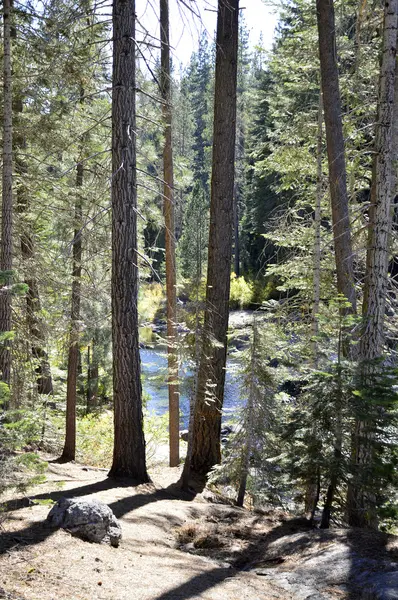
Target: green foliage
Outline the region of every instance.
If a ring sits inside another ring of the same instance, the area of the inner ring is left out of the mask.
[[[252,302],[254,289],[252,283],[246,281],[244,277],[238,277],[233,273],[231,274],[230,293],[230,307],[234,309],[240,308],[238,309],[248,308]]]
[[[141,324],[146,323],[152,323],[160,311],[163,307],[165,299],[164,293],[164,289],[161,284],[157,283],[141,284],[139,292],[138,309],[140,321]]]
[[[0,406],[5,403],[7,404],[10,398],[10,389],[8,385],[4,382],[0,381]],[[0,341],[2,341],[5,339],[0,337]]]
[[[4,454],[0,450],[0,493],[2,493],[8,488],[15,488],[21,492],[25,492],[31,486],[40,484],[45,482],[46,478],[45,473],[49,464],[38,456],[38,455],[32,452],[20,454]]]
[[[114,434],[113,423],[113,415],[111,411],[105,411],[97,415],[91,414],[83,417],[77,420],[77,458],[81,463],[104,468],[108,467],[112,463],[113,449],[113,438]],[[150,465],[153,462],[159,449],[163,444],[167,444],[168,436],[168,413],[161,416],[150,414],[146,411],[144,415],[144,430],[146,442],[146,448],[147,460]]]
[[[89,415],[77,420],[77,456],[80,463],[101,467],[107,467],[112,463],[113,443],[113,416],[110,411],[106,411],[98,415]]]
[[[44,474],[48,467],[48,463],[42,459],[35,453],[31,452],[27,452],[16,457],[15,462],[18,466],[30,472],[34,471],[38,474]]]
[[[35,410],[31,408],[18,409],[14,410],[8,410],[4,421],[0,430],[0,444],[4,445],[7,449],[19,450],[25,446],[31,444],[35,445],[40,441],[41,437],[44,420],[44,412],[41,406],[40,409]]]
[[[241,354],[243,368],[239,374],[244,404],[233,425],[234,432],[229,437],[223,451],[222,464],[215,467],[210,479],[212,483],[221,486],[223,493],[235,499],[243,473],[247,468],[247,490],[255,506],[267,503],[286,504],[285,490],[286,486],[285,478],[281,474],[281,467],[274,461],[280,447],[280,432],[287,410],[283,395],[277,394],[277,382],[275,370],[269,366],[269,352],[272,347],[273,357],[280,354],[274,346],[275,336],[277,329],[268,321],[261,323],[261,312],[256,316],[249,348]]]

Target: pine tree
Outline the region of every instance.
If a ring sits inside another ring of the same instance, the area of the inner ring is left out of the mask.
[[[209,247],[203,344],[198,374],[198,382],[194,411],[192,446],[187,453],[186,468],[193,475],[203,479],[214,465],[220,462],[220,444],[221,412],[224,392],[227,332],[228,324],[230,277],[232,251],[233,217],[234,158],[235,150],[238,31],[239,1],[227,2],[219,0],[218,6],[216,70],[215,79],[214,123],[209,240]]]
[[[135,1],[114,0],[113,9],[113,40],[112,147],[112,324],[113,346],[114,418],[114,453],[110,476],[130,476],[141,482],[148,482],[145,459],[145,443],[143,431],[142,396],[140,369],[137,302],[138,298],[137,222],[136,151],[135,74]]]
[[[391,191],[393,123],[398,18],[398,4],[394,1],[384,3],[383,56],[381,66],[379,88],[378,115],[375,140],[375,163],[369,217],[367,254],[363,307],[363,323],[360,342],[360,357],[362,364],[362,375],[366,386],[372,387],[375,366],[374,361],[382,357],[384,341],[384,327],[387,286],[390,236],[392,220],[391,213],[392,189]],[[361,475],[358,471],[364,471],[372,465],[372,456],[370,424],[364,419],[360,418],[356,420],[353,443],[353,458],[355,477],[348,494],[348,518],[351,525],[377,527],[377,517],[375,511],[375,501],[373,493],[360,483]]]
[[[179,465],[179,401],[178,378],[177,330],[176,282],[175,216],[175,210],[172,138],[172,109],[171,86],[169,25],[169,7],[168,0],[160,0],[161,57],[161,72],[162,110],[164,126],[164,147],[163,151],[164,207],[165,230],[167,308],[168,367],[169,411],[169,428],[170,466],[175,467]]]
[[[12,258],[13,228],[13,135],[12,94],[11,37],[11,24],[12,12],[10,0],[5,0],[3,4],[3,22],[4,26],[3,49],[3,65],[4,69],[3,84],[4,104],[3,127],[3,158],[2,181],[2,224],[0,258],[0,268],[2,272],[2,283],[0,292],[0,333],[2,337],[0,351],[0,369],[2,381],[9,385],[11,381],[11,358],[10,339],[12,327],[11,291],[11,276],[13,263]]]
[[[353,263],[353,257],[346,180],[345,152],[342,122],[342,112],[339,85],[338,69],[336,54],[335,22],[333,0],[318,0],[317,9],[321,74],[329,171],[329,182],[332,210],[334,243],[337,277],[337,290],[348,300],[352,307],[349,312],[356,313],[356,300]]]

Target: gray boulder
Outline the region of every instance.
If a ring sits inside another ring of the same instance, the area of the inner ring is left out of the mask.
[[[51,525],[62,528],[81,538],[95,543],[108,542],[114,547],[118,546],[122,535],[122,531],[119,523],[109,506],[99,501],[76,498],[61,498],[53,507],[49,513],[47,519]]]

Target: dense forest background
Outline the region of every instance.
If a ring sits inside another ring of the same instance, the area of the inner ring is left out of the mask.
[[[397,263],[396,217],[398,117],[383,121],[383,105],[398,112],[393,94],[386,102],[382,90],[394,89],[394,78],[384,73],[386,7],[379,1],[295,1],[280,3],[280,18],[271,52],[264,49],[264,40],[250,40],[243,11],[239,13],[237,60],[236,119],[230,122],[235,154],[231,220],[233,237],[229,309],[247,311],[244,332],[231,333],[230,345],[240,364],[241,403],[225,429],[221,463],[213,458],[219,453],[221,416],[216,426],[212,458],[197,462],[199,445],[205,447],[213,434],[194,429],[195,395],[201,385],[199,364],[210,338],[205,315],[209,245],[213,242],[210,215],[214,161],[216,44],[204,31],[187,65],[177,69],[172,52],[169,75],[159,49],[170,44],[137,21],[134,41],[136,68],[135,97],[136,205],[138,288],[139,347],[169,345],[169,372],[159,373],[178,397],[178,384],[192,398],[189,436],[196,435],[187,462],[240,504],[249,497],[254,504],[272,503],[306,511],[312,519],[323,506],[322,525],[328,527],[331,521],[393,528],[397,509],[396,289]],[[112,65],[115,55],[111,5],[104,1],[50,0],[43,2],[4,1],[2,42],[3,78],[3,196],[0,322],[2,353],[0,444],[5,486],[14,480],[6,464],[32,469],[38,449],[108,467],[129,446],[133,456],[137,448],[116,422],[115,434],[124,444],[114,448],[112,335],[116,316],[111,294],[117,293],[112,264],[112,217],[111,190],[117,169],[112,161],[112,129],[116,119]],[[144,408],[149,399],[143,391],[144,425],[148,461],[155,446],[167,442],[167,421]],[[382,193],[387,197],[389,218],[379,226],[386,235],[387,262],[372,263],[369,248],[378,245],[375,211]],[[172,136],[174,231],[165,225],[165,139]],[[167,313],[166,286],[166,255],[173,245],[176,282],[176,318]],[[330,10],[335,38],[321,35],[321,10]],[[319,39],[329,40],[332,51],[328,72],[319,57]],[[332,83],[335,64],[340,123],[330,122],[337,95],[324,82]],[[333,158],[329,131],[338,132],[341,127],[343,145]],[[370,343],[367,334],[377,312],[380,340]],[[368,283],[374,275],[380,305],[373,309]],[[211,388],[206,401],[221,415],[223,397],[212,398]],[[347,216],[335,218],[343,197],[347,200]],[[6,201],[7,193],[13,197],[12,230]],[[332,175],[338,157],[343,157],[344,169]],[[377,162],[385,148],[384,177]],[[380,124],[391,133],[384,147]],[[180,365],[189,365],[189,375],[177,375]],[[346,235],[350,238],[339,260],[338,251]],[[379,194],[381,180],[388,180],[388,190]],[[140,403],[134,427],[141,428]],[[137,391],[141,373],[134,371]],[[336,190],[344,179],[345,192]]]

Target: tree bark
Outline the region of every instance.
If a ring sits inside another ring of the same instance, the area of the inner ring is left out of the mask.
[[[66,411],[66,433],[63,452],[61,458],[62,461],[70,461],[75,460],[76,448],[76,417],[77,385],[79,354],[79,342],[81,291],[81,282],[82,242],[81,238],[82,218],[82,204],[81,189],[83,185],[84,175],[83,163],[79,162],[77,166],[76,175],[76,189],[75,212],[74,216],[75,224],[73,248],[72,285],[71,308],[71,317],[69,339],[67,380]]]
[[[27,314],[27,327],[30,335],[31,351],[35,364],[37,390],[39,394],[51,394],[53,390],[50,364],[47,353],[44,347],[46,339],[44,325],[40,313],[41,307],[39,289],[35,272],[35,236],[29,223],[24,217],[28,211],[30,204],[29,193],[25,181],[28,171],[27,164],[18,152],[26,148],[26,143],[22,124],[19,118],[23,111],[23,99],[20,95],[14,103],[15,109],[15,127],[16,131],[15,140],[15,170],[18,178],[16,188],[17,205],[16,209],[21,218],[21,233],[20,240],[21,254],[25,276],[24,281],[27,286],[26,304]]]
[[[314,368],[317,368],[318,360],[318,345],[317,338],[319,331],[320,286],[321,268],[321,221],[322,181],[323,129],[323,108],[322,93],[320,92],[319,96],[318,119],[317,144],[317,174],[316,197],[314,220],[313,272],[313,295],[311,337],[311,353]],[[306,486],[305,501],[305,512],[312,520],[316,510],[316,506],[319,500],[318,486],[319,478],[318,473],[310,472]]]
[[[176,280],[175,231],[174,190],[172,137],[172,115],[171,92],[170,57],[169,24],[169,0],[160,0],[161,63],[161,72],[162,112],[164,128],[163,171],[164,187],[163,191],[164,199],[165,239],[167,314],[168,364],[169,423],[169,462],[171,468],[179,465],[179,397],[178,374],[177,329]]]
[[[388,282],[388,267],[389,249],[392,220],[392,204],[395,182],[393,174],[393,123],[395,96],[396,53],[397,42],[398,10],[398,0],[386,0],[384,6],[384,15],[383,50],[379,84],[378,117],[376,127],[374,177],[372,188],[369,216],[367,255],[363,306],[362,311],[363,322],[360,343],[360,352],[362,384],[368,387],[372,385],[372,377],[377,369],[374,361],[382,356],[384,349],[384,327],[385,311]],[[353,439],[353,461],[354,477],[348,493],[348,519],[350,525],[377,528],[377,518],[375,510],[375,501],[371,492],[362,481],[364,472],[372,465],[372,433],[368,421],[357,419]]]
[[[112,146],[112,316],[114,423],[114,439],[113,462],[109,476],[131,477],[143,483],[149,480],[146,468],[143,424],[137,306],[138,300],[137,206],[136,163],[136,117],[135,94],[136,85],[135,42],[135,0],[114,0],[113,5]]]
[[[234,271],[237,278],[240,277],[240,251],[239,228],[239,210],[238,191],[236,182],[235,181],[234,190]]]
[[[96,342],[93,338],[92,345],[90,353],[90,346],[88,346],[87,357],[87,413],[90,413],[93,409],[97,407],[98,403],[98,378],[99,376],[98,359],[96,355]]]
[[[239,0],[219,0],[217,28],[215,86],[213,152],[208,263],[205,316],[204,321],[203,344],[198,375],[198,386],[195,404],[192,443],[192,451],[188,453],[190,460],[188,467],[193,477],[204,480],[212,467],[221,461],[220,440],[221,418],[224,392],[231,266],[233,233],[233,199],[236,120],[236,96]]]
[[[335,22],[333,0],[317,0],[317,14],[322,88],[329,171],[329,181],[332,211],[333,229],[338,293],[343,295],[349,302],[351,307],[343,311],[347,313],[356,313],[356,299],[351,238],[346,177],[345,151],[342,124],[342,111],[339,87],[339,82],[336,47]]]
[[[12,105],[11,40],[11,0],[3,0],[3,18],[4,28],[3,49],[4,53],[3,60],[4,71],[3,78],[4,113],[3,118],[3,163],[2,186],[2,214],[1,235],[0,270],[4,273],[0,290],[0,335],[11,331],[12,323],[11,292],[10,288],[12,281],[11,273],[12,269],[13,202],[13,194],[12,190],[13,180],[13,128]],[[11,378],[11,341],[6,339],[0,342],[0,374],[2,381],[9,385]]]
[[[318,318],[320,303],[320,289],[321,267],[321,207],[323,187],[322,184],[322,172],[323,136],[322,132],[323,116],[323,109],[322,92],[319,96],[318,121],[317,148],[317,174],[316,197],[316,201],[314,219],[314,236],[313,259],[313,296],[312,319],[312,335],[311,348],[315,369],[317,364],[317,350],[318,348],[317,339],[319,328]]]

